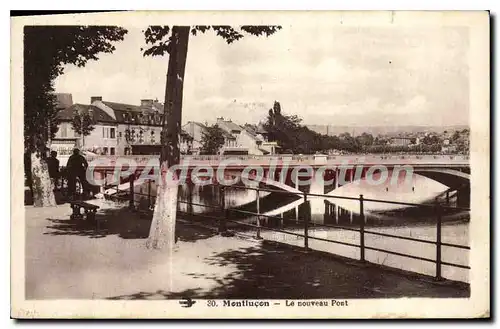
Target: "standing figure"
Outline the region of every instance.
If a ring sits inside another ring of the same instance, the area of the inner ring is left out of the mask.
[[[72,154],[69,158],[67,164],[68,188],[69,196],[75,198],[76,178],[79,178],[81,184],[83,189],[83,194],[86,195],[87,191],[86,171],[88,166],[86,159],[81,155],[79,149],[74,149]]]
[[[49,176],[53,183],[56,191],[59,187],[58,179],[59,181],[59,166],[60,162],[57,158],[57,153],[56,151],[52,151],[50,152],[50,156],[51,157],[47,158],[47,162],[49,174]]]

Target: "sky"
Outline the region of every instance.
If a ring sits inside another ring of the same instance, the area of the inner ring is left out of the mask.
[[[257,123],[264,119],[275,100],[280,101],[283,113],[299,115],[305,124],[318,124],[362,126],[423,125],[441,126],[469,124],[469,69],[468,63],[469,31],[462,27],[333,27],[326,29],[312,26],[305,28],[296,25],[286,26],[270,37],[247,36],[229,45],[212,32],[190,37],[184,87],[183,110],[183,122],[194,121],[213,123],[219,116],[240,123]],[[111,54],[101,54],[98,61],[89,62],[84,68],[66,66],[64,74],[55,80],[56,92],[72,93],[74,103],[89,104],[91,96],[102,96],[104,100],[139,105],[141,99],[157,99],[163,103],[168,57],[143,57],[140,48],[145,46],[141,28],[131,28],[123,41],[116,43],[116,51]]]

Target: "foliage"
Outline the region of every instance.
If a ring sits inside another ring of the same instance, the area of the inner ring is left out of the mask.
[[[190,27],[190,31],[193,36],[195,36],[199,33],[204,33],[211,30],[215,32],[215,34],[221,37],[229,44],[230,44],[244,37],[244,33],[256,36],[270,36],[282,28],[279,26],[253,26],[245,25],[237,27],[227,26],[206,26],[198,25]],[[170,26],[150,26],[142,33],[144,33],[146,45],[149,45],[147,49],[141,48],[144,56],[161,56],[166,53],[170,53],[172,39]]]
[[[407,146],[401,145],[373,145],[365,149],[365,152],[370,153],[429,153],[434,153],[441,152],[441,145],[437,144],[429,145],[422,144],[418,145],[405,145]]]
[[[428,135],[423,138],[422,143],[425,145],[432,145],[439,144],[440,140],[439,139],[436,135]]]
[[[240,39],[246,34],[258,36],[262,35],[269,36],[273,34],[281,28],[280,26],[251,26],[245,25],[237,27],[225,26],[204,26],[200,25],[194,26],[162,26],[157,25],[149,27],[143,31],[145,37],[146,49],[141,48],[144,56],[161,56],[169,53],[169,58],[167,72],[167,80],[165,96],[165,109],[163,122],[167,122],[162,131],[162,150],[160,158],[161,162],[166,161],[171,165],[177,164],[180,159],[180,153],[178,139],[181,132],[180,127],[182,116],[182,99],[185,69],[189,37],[191,33],[194,37],[199,33],[204,33],[210,30],[214,31],[216,35],[220,36],[229,44]]]
[[[300,125],[301,119],[295,115],[285,115],[281,113],[281,106],[279,102],[275,101],[272,109],[269,110],[267,120],[264,124],[264,127],[268,133],[268,137],[270,141],[277,141],[279,144],[283,153],[302,153],[303,146],[307,147],[307,138],[309,133],[308,129],[303,127]],[[298,143],[301,138],[304,144]]]
[[[468,153],[469,151],[469,145],[470,135],[469,137],[470,132],[469,129],[464,129],[461,131],[455,131],[451,139],[453,143],[457,145],[457,151],[463,153]]]
[[[225,142],[224,133],[222,129],[220,129],[217,124],[207,127],[206,131],[203,132],[201,154],[210,155],[218,154],[218,152]]]
[[[71,123],[74,131],[79,134],[84,136],[88,136],[95,129],[94,122],[91,116],[87,113],[78,113],[78,112],[74,114],[74,115]]]
[[[269,110],[267,120],[264,124],[264,128],[268,131],[270,141],[277,141],[283,153],[306,154],[310,154],[332,150],[343,150],[353,152],[359,150],[359,142],[348,133],[341,134],[340,136],[330,136],[322,135],[309,129],[301,124],[302,119],[295,115],[287,115],[282,112],[280,103],[275,101],[272,109]],[[368,136],[363,137],[370,141]]]
[[[370,134],[365,132],[355,138],[357,144],[362,148],[364,148],[373,145],[374,141],[374,137]]]
[[[123,28],[112,26],[25,26],[24,31],[24,131],[25,150],[29,152],[41,151],[45,149],[47,140],[53,138],[58,129],[58,125],[53,83],[55,78],[64,73],[64,64],[72,64],[82,68],[90,60],[98,60],[98,53],[112,53],[115,49],[112,43],[123,39],[127,31]]]
[[[441,152],[442,148],[439,137],[434,135],[425,137],[422,144],[418,145],[409,145],[405,146],[388,144],[388,139],[381,137],[374,138],[370,133],[364,133],[355,137],[346,132],[336,136],[330,136],[319,134],[300,124],[302,119],[295,115],[287,115],[283,113],[280,103],[275,101],[272,109],[269,110],[268,116],[264,126],[268,132],[270,141],[277,141],[281,149],[281,153],[305,154],[326,153],[333,151],[379,153],[402,152],[431,153]],[[457,146],[457,152],[468,153],[468,129],[461,132],[455,132],[452,139]],[[411,143],[415,144],[417,138],[412,138]]]
[[[162,140],[162,148],[160,158],[160,165],[172,166],[178,164],[180,160],[179,136],[181,132],[182,106],[184,79],[190,33],[196,36],[198,32],[203,33],[211,29],[229,44],[243,37],[243,32],[253,35],[271,35],[281,27],[259,26],[240,26],[238,30],[229,26],[172,26],[149,26],[144,32],[147,49],[141,49],[144,56],[159,56],[169,53],[165,94],[165,109],[163,119]],[[175,205],[177,201],[177,189],[171,186],[163,188],[161,185],[158,191],[153,219],[147,244],[148,247],[157,248],[168,244],[171,251],[175,242],[175,228],[176,214],[175,207],[171,207],[170,203]],[[219,148],[224,139],[221,132],[209,128],[209,137],[204,144],[204,151],[210,153]]]

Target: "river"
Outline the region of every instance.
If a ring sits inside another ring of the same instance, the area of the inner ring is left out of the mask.
[[[333,197],[310,197],[305,203],[301,196],[259,191],[259,213],[273,218],[261,217],[261,225],[300,234],[304,233],[303,219],[308,215],[310,219],[309,235],[315,237],[360,245],[360,232],[338,228],[321,226],[325,224],[358,229],[361,223],[359,200],[347,200],[334,197],[358,197],[362,194],[365,199],[378,199],[421,204],[431,204],[437,200],[450,206],[456,205],[456,195],[452,194],[446,199],[446,186],[423,176],[415,174],[410,184],[385,184],[379,185],[367,184],[365,179],[349,183],[325,194]],[[432,207],[424,208],[364,201],[365,231],[377,232],[427,240],[436,241],[436,227],[437,217]],[[221,216],[217,209],[220,199],[220,189],[216,186],[203,186],[183,185],[179,191],[179,211],[206,216]],[[365,233],[365,246],[436,260],[436,248],[434,244],[411,241]],[[224,200],[227,207],[233,210],[229,218],[256,225],[257,217],[245,212],[257,212],[256,191],[243,189],[238,187],[226,187]],[[450,244],[469,245],[469,212],[453,210],[446,210],[442,217],[442,241]],[[364,256],[370,262],[433,276],[436,272],[436,264],[429,262],[367,249]],[[317,240],[309,239],[310,248],[329,252],[350,258],[360,259],[360,248]],[[442,246],[442,261],[468,266],[469,262],[469,251],[452,247]],[[293,235],[262,229],[261,236],[266,239],[303,246],[304,238]],[[446,265],[442,265],[442,277],[469,283],[469,270]],[[239,230],[255,235],[255,228],[242,226],[237,226]],[[136,191],[147,195],[148,191],[147,183],[136,187]],[[145,203],[145,196],[135,196],[140,202]],[[155,185],[151,184],[151,195],[155,195]]]

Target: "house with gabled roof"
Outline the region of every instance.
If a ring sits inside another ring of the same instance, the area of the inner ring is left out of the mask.
[[[226,138],[226,142],[221,152],[223,154],[243,154],[258,155],[275,154],[275,145],[271,145],[274,147],[263,147],[264,144],[268,143],[262,132],[262,127],[254,127],[251,125],[240,126],[230,120],[226,120],[222,117],[217,119],[217,125],[224,131],[232,136],[232,138]]]
[[[275,154],[279,148],[278,142],[270,142],[268,138],[269,133],[266,130],[263,124],[259,123],[258,125],[252,125],[246,124],[242,127],[246,130],[256,138],[259,149],[266,155],[269,154]]]
[[[65,161],[71,154],[74,148],[78,148],[85,152],[89,152],[99,154],[105,154],[116,155],[117,145],[116,133],[117,125],[114,119],[105,112],[95,106],[77,103],[63,109],[60,109],[57,115],[59,122],[59,128],[51,142],[51,150],[58,151],[58,156],[62,162],[61,165],[64,165]],[[88,136],[82,136],[73,129],[73,122],[75,117],[87,115],[91,118],[94,128]]]
[[[192,146],[191,153],[196,155],[200,154],[202,147],[204,133],[208,132],[207,131],[207,127],[203,124],[198,122],[193,121],[189,121],[182,126],[182,130],[188,135],[189,135],[192,141]]]
[[[163,125],[163,105],[156,100],[148,99],[142,99],[140,105],[134,105],[115,102],[105,101],[100,97],[92,97],[92,105],[101,109],[112,116],[117,124],[117,134],[118,154],[124,155],[137,154],[155,154],[159,155],[161,151],[161,133]],[[180,142],[181,153],[191,153],[191,139],[186,132],[181,132],[180,138]]]

